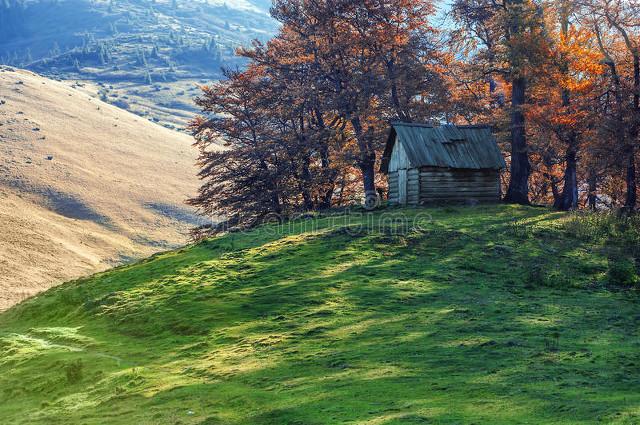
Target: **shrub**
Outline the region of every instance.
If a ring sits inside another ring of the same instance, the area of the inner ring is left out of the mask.
[[[517,220],[514,220],[508,224],[507,230],[507,234],[513,237],[520,239],[526,240],[531,238],[533,234],[532,226],[525,222]]]
[[[583,212],[573,214],[564,224],[565,230],[568,234],[584,241],[601,245],[608,253],[608,267],[609,283],[616,285],[630,286],[637,283],[638,277],[638,265],[640,265],[640,213],[635,215],[595,212]]]
[[[130,107],[129,103],[123,100],[119,99],[111,103],[114,105],[122,109],[128,110]]]
[[[536,261],[529,265],[525,279],[525,288],[529,289],[533,289],[540,286],[544,285],[546,280],[545,271],[545,265]]]
[[[631,287],[637,285],[639,279],[636,270],[636,265],[634,259],[627,255],[617,253],[608,256],[608,278],[611,285]]]
[[[555,352],[559,351],[560,343],[559,344],[560,339],[560,335],[558,332],[554,332],[549,335],[549,338],[545,338],[544,341],[545,346],[545,350],[549,352]]]
[[[576,212],[571,215],[570,218],[563,223],[566,232],[570,235],[578,239],[588,242],[604,242],[608,236],[616,233],[617,222],[617,218],[613,213],[593,212]]]
[[[81,381],[83,376],[83,364],[81,360],[76,361],[71,363],[67,365],[66,370],[66,376],[68,384],[75,384]]]
[[[559,288],[569,288],[572,284],[571,280],[564,271],[554,268],[546,273],[544,277],[544,282],[545,286]]]
[[[589,242],[594,242],[623,245],[627,247],[636,247],[640,246],[640,215],[618,215],[612,212],[576,212],[570,216],[570,218],[563,223],[565,231],[570,235],[582,240]]]

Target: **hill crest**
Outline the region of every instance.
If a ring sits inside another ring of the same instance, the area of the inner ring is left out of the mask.
[[[601,285],[606,278],[607,260],[600,245],[573,236],[568,230],[571,216],[544,209],[502,206],[458,208],[400,209],[297,220],[284,226],[266,225],[245,233],[232,233],[55,288],[0,315],[0,415],[13,424],[118,424],[333,425],[338,424],[389,425],[469,423],[499,425],[532,423],[557,424],[637,423],[639,401],[637,360],[638,300],[635,291],[609,291]]]

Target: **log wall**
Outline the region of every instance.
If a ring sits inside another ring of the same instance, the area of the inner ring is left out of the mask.
[[[444,168],[422,167],[419,173],[420,195],[419,204],[425,204],[479,202],[498,202],[500,198],[500,191],[499,172],[495,170],[443,169]]]
[[[418,205],[420,201],[420,170],[415,168],[407,170],[407,205]]]
[[[397,205],[399,202],[398,195],[399,197],[398,184],[398,171],[389,172],[387,177],[388,181],[388,203],[392,205]]]

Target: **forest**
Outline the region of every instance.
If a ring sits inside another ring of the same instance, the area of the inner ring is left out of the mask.
[[[223,80],[203,87],[196,102],[203,112],[189,126],[196,138],[202,186],[190,203],[206,214],[229,217],[225,225],[250,226],[268,219],[363,202],[375,206],[384,196],[384,176],[377,171],[391,121],[490,125],[499,142],[508,166],[501,176],[505,203],[551,205],[559,210],[602,209],[631,212],[637,208],[637,168],[640,125],[640,3],[634,0],[456,0],[447,5],[431,0],[274,0],[270,13],[280,24],[278,33],[268,42],[253,41],[252,46],[236,51],[249,62],[244,69],[225,69]],[[222,152],[211,148],[222,140],[226,147]]]

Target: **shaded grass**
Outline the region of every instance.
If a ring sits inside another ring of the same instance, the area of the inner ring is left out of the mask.
[[[10,423],[157,424],[391,424],[636,423],[640,421],[639,305],[636,292],[606,290],[607,256],[597,243],[567,233],[564,215],[542,209],[496,206],[460,209],[394,210],[409,218],[409,226],[385,213],[320,218],[288,224],[284,232],[268,225],[244,234],[231,234],[59,287],[24,303],[0,316],[0,415]]]

